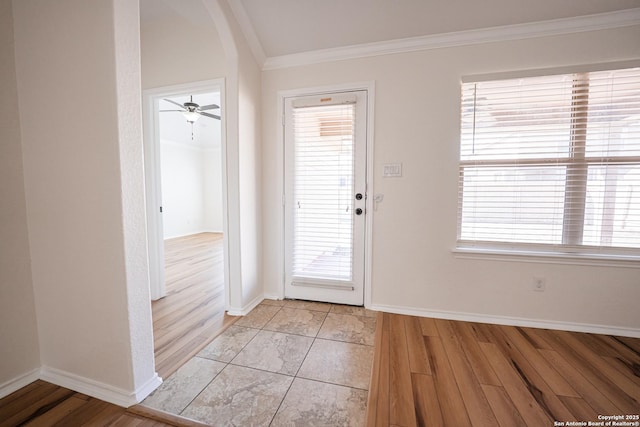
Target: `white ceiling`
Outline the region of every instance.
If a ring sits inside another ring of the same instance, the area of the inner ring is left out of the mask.
[[[267,58],[276,58],[288,55],[380,42],[505,26],[607,13],[636,8],[634,16],[638,16],[640,0],[227,0],[260,64]],[[202,0],[140,0],[142,22],[182,19],[193,25],[214,25]]]
[[[245,32],[254,31],[266,57],[274,57],[323,49],[446,33],[588,15],[640,7],[640,0],[320,0],[229,0]],[[248,19],[243,26],[243,11]]]
[[[174,142],[202,148],[219,148],[221,140],[221,126],[219,120],[202,116],[193,124],[193,141],[192,138],[192,125],[188,123],[182,113],[175,111],[170,112],[160,112],[160,138],[161,140]],[[220,93],[211,93],[193,94],[193,101],[201,106],[212,104],[220,105]],[[174,104],[161,100],[159,104],[159,110],[180,110]],[[166,97],[181,104],[190,100],[190,95]],[[220,115],[220,109],[206,110],[206,112],[216,115]]]

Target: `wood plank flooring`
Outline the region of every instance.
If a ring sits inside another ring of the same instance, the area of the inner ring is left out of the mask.
[[[453,321],[378,313],[374,361],[369,395],[367,426],[525,426],[536,427],[553,426],[555,421],[597,421],[597,415],[632,415],[640,413],[640,339]],[[0,427],[17,426],[173,426],[200,427],[201,423],[137,406],[125,409],[43,381],[37,381],[0,400]]]
[[[202,424],[195,424],[188,420],[174,422],[170,420],[161,422],[162,417],[154,416],[144,416],[133,413],[124,408],[42,381],[38,380],[0,400],[0,427],[12,427],[19,426],[42,427],[60,426],[64,427],[87,426],[117,426],[160,427],[166,426],[183,427],[191,427]]]
[[[555,421],[598,421],[598,415],[636,415],[640,413],[640,339],[444,320],[383,313],[378,313],[375,354],[368,405],[367,426],[528,426],[532,427],[553,426]]]
[[[225,315],[224,306],[223,242],[221,233],[201,233],[195,235],[165,240],[165,272],[167,292],[166,297],[152,302],[152,309],[156,370],[162,378],[166,378],[196,354],[235,321],[236,317]]]
[[[167,287],[167,297],[152,303],[156,369],[161,377],[166,378],[197,353],[235,321],[235,317],[227,316],[224,311],[223,257],[222,235],[215,233],[203,233],[165,241],[165,271]],[[195,421],[143,407],[138,405],[127,409],[42,381],[37,381],[0,400],[0,426],[142,426],[166,426],[195,427],[204,425]]]

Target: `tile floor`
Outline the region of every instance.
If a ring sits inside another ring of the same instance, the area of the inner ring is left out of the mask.
[[[240,319],[170,377],[141,404],[201,421],[216,426],[364,426],[367,397],[373,356],[376,313],[362,308],[321,303],[290,300],[281,301],[265,300],[246,316]]]

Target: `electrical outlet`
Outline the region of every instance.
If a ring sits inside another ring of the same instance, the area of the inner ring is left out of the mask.
[[[546,287],[546,279],[542,277],[533,277],[532,284],[532,290],[535,291],[540,292],[544,292]]]

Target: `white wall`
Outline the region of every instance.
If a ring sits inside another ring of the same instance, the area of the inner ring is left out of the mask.
[[[227,60],[227,97],[225,122],[227,139],[225,156],[227,165],[227,226],[230,234],[238,238],[228,240],[229,268],[229,283],[228,310],[233,314],[244,314],[263,298],[261,267],[262,233],[260,181],[261,177],[261,71],[226,0],[205,0],[204,4],[215,21]]]
[[[0,201],[0,306],[0,398],[31,381],[35,370],[40,366],[39,348],[32,283],[24,186],[20,125],[20,120],[16,106],[18,102],[14,55],[12,7],[11,0],[0,0]]]
[[[219,149],[209,149],[198,146],[191,146],[161,139],[162,198],[164,234],[165,239],[205,232],[222,232],[221,158]]]
[[[261,90],[260,71],[255,62],[249,48],[245,45],[242,49],[242,53],[240,62],[241,68],[239,79],[239,156],[240,162],[239,177],[241,246],[243,298],[243,307],[248,307],[264,295],[263,279],[261,271],[263,250],[262,243],[262,227],[270,225],[263,222],[262,215],[261,174],[262,146],[261,123],[262,119],[261,104]]]
[[[216,148],[211,148],[203,150],[203,177],[204,183],[203,188],[204,216],[203,229],[212,232],[223,232],[223,211],[222,204],[223,200],[222,187],[222,154],[220,146]]]
[[[227,61],[216,29],[212,21],[200,20],[196,23],[185,17],[175,13],[153,20],[142,20],[141,25],[141,47],[142,87],[146,89],[213,79],[226,76],[227,71]],[[187,0],[191,9],[198,7],[198,1]],[[207,11],[200,5],[202,16],[207,17]]]
[[[632,268],[460,259],[451,253],[456,241],[460,84],[461,76],[634,59],[640,58],[640,26],[560,36],[413,52],[268,71],[263,73],[263,186],[263,280],[266,295],[279,295],[281,263],[272,245],[281,239],[281,144],[277,139],[278,116],[277,93],[281,90],[375,80],[376,84],[374,162],[374,182],[368,193],[384,193],[384,200],[373,214],[373,249],[372,302],[379,308],[445,315],[477,315],[485,319],[509,318],[556,322],[571,322],[633,329],[638,335],[640,326],[637,304],[640,299],[640,269]],[[403,178],[382,178],[382,164],[391,162],[403,162]],[[532,276],[546,277],[547,290],[543,293],[530,291]]]
[[[201,4],[214,22],[213,26],[203,28],[174,14],[163,20],[150,21],[141,23],[143,87],[149,88],[210,79],[220,77],[225,77],[226,108],[223,120],[226,132],[226,147],[222,154],[226,161],[227,203],[226,208],[228,236],[226,241],[228,260],[226,275],[228,282],[227,308],[234,313],[245,312],[262,297],[263,291],[260,277],[261,261],[261,234],[260,157],[261,119],[259,111],[261,106],[261,72],[226,0],[204,0]],[[190,1],[188,7],[195,7],[198,2]]]
[[[37,0],[22,0],[13,2],[16,69],[24,169],[24,177],[32,272],[43,379],[127,406],[151,391],[159,383],[154,371],[145,228],[141,127],[138,4],[127,0],[63,0],[52,2]]]
[[[161,140],[162,199],[164,235],[165,239],[202,232],[204,215],[203,208],[203,170],[201,150],[194,147],[190,147],[169,141]]]
[[[201,0],[181,0],[177,2],[159,2],[155,0],[140,0],[143,18],[141,22],[141,52],[142,86],[146,89],[198,82],[216,79],[222,80],[227,76],[229,60],[224,50],[213,19]],[[157,251],[162,242],[158,240],[156,225],[160,218],[151,216],[149,239],[149,245],[152,250],[151,257],[152,279],[154,283],[165,280],[160,278],[163,263],[162,256],[158,256]],[[228,271],[225,271],[225,280],[230,283]],[[164,11],[159,17],[155,13],[164,7]],[[227,234],[225,240],[233,238]],[[145,134],[145,139],[151,137]],[[221,224],[220,231],[224,228]],[[154,294],[154,298],[160,296]]]

